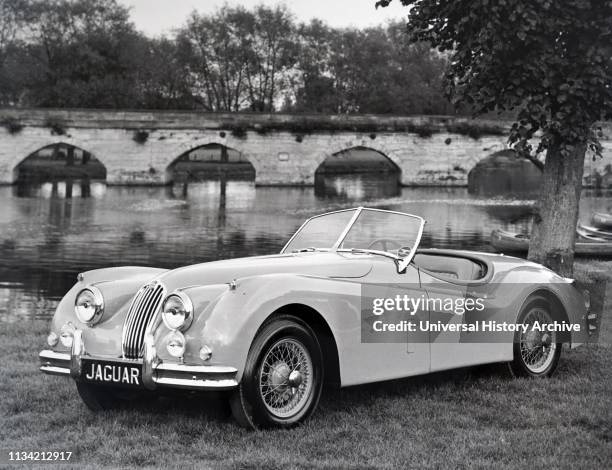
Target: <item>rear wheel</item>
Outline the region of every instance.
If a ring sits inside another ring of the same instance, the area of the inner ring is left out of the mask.
[[[250,349],[242,379],[238,388],[232,395],[230,401],[233,415],[242,426],[255,429],[261,427],[289,427],[295,425],[309,417],[315,410],[321,394],[323,382],[323,365],[321,347],[311,328],[298,318],[286,314],[274,319],[264,326],[255,339]]]
[[[528,325],[527,332],[516,331],[513,348],[514,352],[514,360],[508,364],[513,375],[523,377],[548,377],[553,374],[558,364],[563,343],[558,342],[558,336],[556,332],[541,331],[534,327],[538,325],[553,324],[553,319],[549,302],[540,296],[529,300],[521,312],[518,319],[517,324]]]

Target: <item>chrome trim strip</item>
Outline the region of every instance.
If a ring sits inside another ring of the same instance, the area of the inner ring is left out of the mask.
[[[154,336],[151,334],[147,334],[144,339],[143,363],[142,370],[142,378],[143,384],[147,389],[152,390],[156,389],[155,374],[155,369],[159,363],[159,359],[157,357],[154,341]]]
[[[38,354],[41,362],[40,371],[44,373],[54,375],[71,376],[76,380],[81,380],[82,364],[83,359],[132,364],[142,364],[142,382],[145,388],[153,390],[159,386],[199,390],[213,389],[218,390],[225,390],[237,387],[238,383],[233,376],[238,372],[236,368],[228,366],[208,365],[191,365],[168,363],[162,363],[156,353],[154,336],[150,333],[145,336],[143,347],[144,351],[143,360],[112,357],[89,356],[86,352],[82,337],[82,330],[77,329],[74,333],[73,346],[70,354],[44,350]]]
[[[122,346],[122,354],[125,358],[126,333],[128,331],[127,327],[130,320],[130,312],[133,310],[134,306],[140,299],[144,293],[146,286],[141,287],[131,300],[123,325],[121,342]]]
[[[423,233],[426,221],[422,218],[417,216],[412,216],[417,218],[421,220],[420,228],[413,248],[408,256],[404,258],[402,262],[400,262],[398,267],[400,272],[403,272],[408,266],[412,260],[416,253],[416,250],[420,243]]]
[[[66,376],[70,375],[70,364],[71,356],[67,353],[61,353],[50,350],[44,350],[39,353],[39,359],[41,364],[39,368],[41,372],[52,375],[59,375]]]
[[[138,326],[135,338],[135,344],[133,344],[134,352],[135,352],[134,357],[138,357],[140,356],[144,346],[144,341],[146,330],[151,321],[161,307],[164,296],[165,290],[162,286],[158,285],[154,288],[148,307],[143,313]]]
[[[156,383],[161,386],[190,389],[230,389],[238,386],[238,382],[233,379],[225,379],[217,380],[201,379],[191,378],[193,379],[171,378],[156,378]]]
[[[129,307],[124,323],[122,335],[122,353],[123,357],[133,359],[141,357],[143,350],[144,342],[144,338],[159,312],[162,303],[166,295],[166,287],[159,281],[156,280],[141,287],[134,297]]]
[[[50,350],[44,350],[39,353],[39,357],[41,360],[46,359],[46,360],[61,361],[69,362],[70,360],[70,354],[68,353],[61,353]]]
[[[190,365],[167,363],[161,363],[154,369],[157,371],[163,371],[198,374],[228,374],[237,373],[237,368],[226,366],[220,366],[206,365],[202,366],[196,365]]]
[[[362,212],[365,209],[361,206],[357,208],[355,213],[343,231],[340,235],[335,244],[333,245],[332,250],[337,251],[339,247],[342,243],[348,234],[348,233]]]
[[[82,330],[76,329],[73,334],[73,340],[71,352],[70,357],[70,375],[76,380],[80,380],[82,369],[82,358],[85,354],[85,349],[82,338]]]
[[[54,375],[69,376],[70,374],[70,369],[62,367],[49,365],[43,365],[39,367],[40,371],[47,374]]]

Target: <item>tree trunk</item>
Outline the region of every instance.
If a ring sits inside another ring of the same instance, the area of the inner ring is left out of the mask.
[[[586,144],[581,144],[570,148],[570,153],[566,156],[562,156],[560,152],[560,145],[557,143],[549,148],[544,166],[541,192],[532,228],[531,238],[528,255],[528,259],[544,265],[562,275],[570,278],[573,274],[574,244],[575,243],[579,204],[582,187],[582,182]]]

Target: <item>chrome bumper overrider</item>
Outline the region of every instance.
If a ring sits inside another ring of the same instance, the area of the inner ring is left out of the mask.
[[[142,364],[142,381],[145,388],[153,390],[159,387],[178,388],[194,390],[223,390],[235,388],[238,384],[235,378],[238,369],[225,366],[192,365],[168,363],[162,362],[157,356],[152,335],[146,335],[144,345],[143,360],[131,360],[116,358],[89,356],[86,352],[81,329],[74,332],[72,349],[70,353],[60,353],[49,350],[44,350],[39,353],[41,372],[48,374],[70,376],[77,380],[81,380],[82,366],[82,358],[97,359],[108,362]]]

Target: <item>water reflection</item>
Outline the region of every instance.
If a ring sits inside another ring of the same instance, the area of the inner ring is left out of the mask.
[[[103,197],[106,191],[106,184],[102,181],[92,181],[87,179],[81,180],[74,180],[70,179],[62,181],[51,181],[39,183],[30,183],[21,182],[13,187],[15,196],[26,198],[30,197],[35,198],[39,197],[47,199],[52,198],[58,198],[63,199],[95,197],[98,198]]]
[[[392,173],[373,173],[369,174],[335,175],[330,175],[318,172],[315,176],[315,195],[320,198],[326,199],[349,200],[360,200],[386,198],[394,197],[400,195],[400,187],[398,174]]]
[[[169,268],[212,260],[278,252],[305,218],[318,213],[359,205],[409,212],[423,216],[427,222],[421,246],[489,250],[489,233],[495,228],[527,232],[530,226],[533,201],[517,199],[490,199],[469,195],[466,188],[386,188],[390,183],[361,176],[344,178],[337,176],[331,177],[333,192],[310,188],[256,188],[253,182],[232,180],[208,181],[161,187],[107,187],[103,184],[61,181],[56,184],[43,183],[27,187],[0,187],[0,321],[25,315],[38,316],[51,314],[61,296],[73,285],[78,271],[118,265],[149,265]],[[581,204],[581,219],[586,222],[593,212],[612,212],[611,192],[585,191]]]

